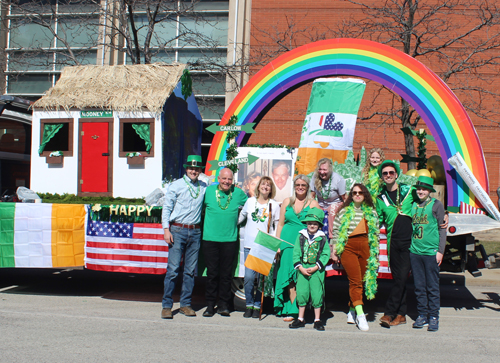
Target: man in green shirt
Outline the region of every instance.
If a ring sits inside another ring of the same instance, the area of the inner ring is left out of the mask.
[[[218,313],[223,316],[230,316],[229,305],[231,298],[231,283],[234,271],[234,264],[238,249],[238,232],[237,225],[239,208],[245,204],[247,197],[243,191],[233,185],[233,173],[229,168],[224,168],[219,172],[218,180],[219,184],[209,186],[206,190],[204,202],[205,210],[205,216],[203,234],[203,250],[207,273],[206,294],[207,308],[202,316],[213,317],[217,294],[219,294]]]

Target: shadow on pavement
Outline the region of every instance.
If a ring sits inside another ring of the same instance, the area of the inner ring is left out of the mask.
[[[52,269],[8,269],[0,269],[0,292],[10,294],[19,294],[65,296],[94,296],[112,300],[133,301],[160,303],[163,295],[163,283],[164,275],[147,275],[103,272],[79,269],[56,270]],[[453,308],[457,310],[465,309],[469,310],[484,308],[500,311],[500,296],[494,292],[483,292],[488,299],[476,299],[470,292],[465,285],[464,277],[452,274],[441,274],[441,306]],[[349,299],[347,278],[343,276],[326,278],[326,291],[325,302],[326,308],[322,315],[323,320],[327,322],[334,314],[339,315],[347,313]],[[374,300],[365,302],[364,308],[369,322],[375,321],[376,315],[383,313],[386,300],[392,285],[391,280],[379,280],[378,294]],[[206,306],[204,297],[205,285],[205,278],[197,277],[195,284],[192,305],[195,310],[201,310]],[[414,320],[417,316],[415,295],[413,289],[413,282],[410,276],[408,287],[408,315]],[[264,302],[263,318],[273,314],[273,299],[266,298]],[[307,309],[306,319],[313,319],[312,309]],[[180,290],[180,284],[178,284],[174,299],[178,301]]]

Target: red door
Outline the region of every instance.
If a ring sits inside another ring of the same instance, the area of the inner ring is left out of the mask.
[[[86,193],[86,192],[95,193],[105,193],[109,192],[108,177],[110,172],[109,167],[109,122],[81,122],[81,158],[80,191]]]

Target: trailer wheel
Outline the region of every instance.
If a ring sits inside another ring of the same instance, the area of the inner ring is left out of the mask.
[[[233,305],[235,311],[245,311],[246,306],[246,302],[244,290],[244,279],[242,278],[233,278],[232,284],[231,288],[234,295],[233,302],[234,307]]]

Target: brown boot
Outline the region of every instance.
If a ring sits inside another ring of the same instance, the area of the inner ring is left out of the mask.
[[[161,318],[164,319],[173,319],[173,316],[171,308],[163,308],[161,314]]]
[[[403,315],[397,315],[391,322],[390,324],[391,326],[395,326],[403,324],[406,324],[406,317]]]
[[[185,306],[180,308],[180,313],[184,314],[185,316],[194,317],[196,316],[196,312],[193,310],[191,306]]]
[[[388,328],[390,328],[391,323],[392,319],[392,317],[388,315],[384,315],[380,320],[381,327],[382,326]]]

